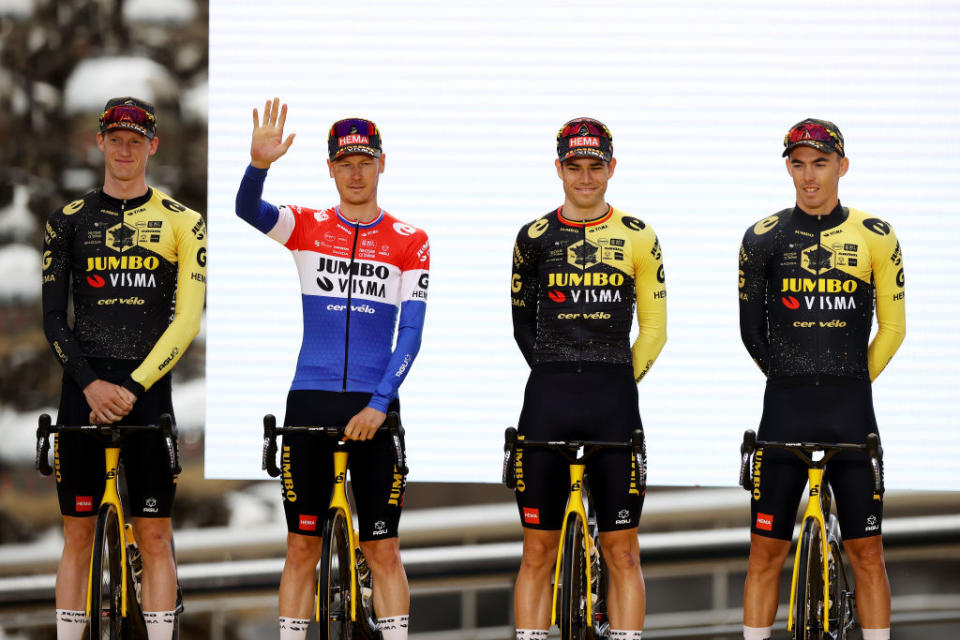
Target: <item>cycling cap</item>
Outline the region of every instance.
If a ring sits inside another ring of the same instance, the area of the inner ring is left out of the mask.
[[[152,139],[156,136],[156,124],[155,108],[153,104],[133,97],[111,98],[106,104],[103,111],[99,117],[99,131],[104,132],[115,129],[128,129]]]
[[[609,130],[603,123],[591,118],[582,117],[571,120],[560,129],[557,136],[557,149],[559,160],[563,161],[572,157],[595,157],[609,163],[613,156],[612,136]]]
[[[381,156],[382,150],[380,133],[376,125],[371,121],[360,118],[347,118],[334,123],[329,131],[328,140],[328,148],[330,161],[335,160],[347,154],[358,153],[365,154],[377,158]]]
[[[793,126],[784,137],[784,143],[785,149],[782,155],[786,157],[796,146],[808,146],[826,153],[837,152],[839,156],[844,157],[844,139],[838,127],[833,122],[811,118],[807,118]]]

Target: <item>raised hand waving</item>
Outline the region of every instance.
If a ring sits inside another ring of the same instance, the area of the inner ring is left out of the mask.
[[[287,112],[287,104],[281,106],[279,98],[275,97],[272,101],[268,99],[265,103],[262,122],[256,108],[253,109],[253,129],[251,147],[251,165],[257,168],[266,169],[275,161],[284,155],[292,144],[296,134],[291,133],[284,142],[283,133]]]

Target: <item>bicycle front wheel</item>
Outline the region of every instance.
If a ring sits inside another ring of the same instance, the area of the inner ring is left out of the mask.
[[[116,640],[121,638],[122,551],[120,547],[119,521],[114,507],[108,503],[100,506],[96,525],[91,568],[92,574],[89,593],[90,613],[88,628],[88,639],[93,640]]]
[[[794,636],[796,640],[818,640],[822,639],[824,607],[823,558],[821,551],[821,529],[818,521],[811,518],[805,521],[799,543],[800,547],[798,562],[796,589],[794,603]]]
[[[561,554],[561,579],[559,605],[559,624],[561,638],[565,640],[585,640],[588,636],[588,623],[586,609],[589,592],[586,582],[586,546],[583,534],[583,525],[581,517],[576,513],[570,513],[567,519]]]
[[[351,620],[351,595],[350,591],[352,570],[349,551],[350,539],[347,522],[342,512],[338,509],[331,509],[322,531],[323,540],[318,587],[320,634],[321,640],[350,640],[353,636],[353,624]]]

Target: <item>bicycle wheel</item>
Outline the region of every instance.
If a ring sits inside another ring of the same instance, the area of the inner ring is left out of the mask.
[[[325,523],[322,533],[323,538],[318,587],[320,640],[350,640],[353,636],[353,624],[351,620],[350,591],[352,570],[349,551],[350,538],[345,517],[339,509],[331,509]]]
[[[120,547],[119,522],[114,506],[105,504],[100,507],[96,525],[92,559],[92,577],[89,596],[90,614],[87,637],[91,640],[116,640],[121,638],[121,627],[122,551]]]
[[[567,519],[561,555],[561,579],[559,604],[560,608],[559,617],[560,637],[565,640],[583,640],[587,638],[586,598],[590,597],[586,577],[585,563],[586,551],[582,521],[578,514],[572,512]]]
[[[383,637],[377,626],[377,619],[372,600],[372,576],[361,551],[356,550],[359,597],[357,604],[357,610],[355,626],[355,637],[365,640],[378,640]]]
[[[846,637],[846,633],[854,626],[853,601],[853,592],[850,587],[840,547],[839,528],[835,517],[831,515],[828,527],[828,544],[829,548],[828,565],[828,573],[830,582],[828,616],[830,624],[830,636],[837,640],[842,640]]]
[[[142,613],[141,593],[142,583],[142,558],[134,539],[131,524],[126,524],[127,545],[125,560],[127,564],[127,580],[126,585],[128,597],[127,616],[121,620],[121,637],[133,640],[147,639],[146,625]]]
[[[824,604],[823,558],[821,554],[821,536],[819,523],[811,518],[805,521],[799,543],[800,549],[794,605],[794,636],[796,640],[820,640],[822,636],[822,620]]]

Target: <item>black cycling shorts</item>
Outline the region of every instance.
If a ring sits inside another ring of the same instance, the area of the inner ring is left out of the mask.
[[[361,541],[379,540],[397,537],[399,523],[405,491],[405,477],[397,471],[393,441],[388,431],[380,431],[372,440],[347,442],[350,482],[358,517],[359,536]],[[333,456],[334,442],[326,437],[307,434],[285,434],[280,447],[283,503],[289,532],[311,536],[320,536],[328,510],[333,486]],[[292,390],[288,394],[284,426],[343,426],[367,405],[371,397],[370,393],[311,390]],[[395,399],[387,410],[399,412],[399,400]]]
[[[129,498],[125,502],[126,513],[134,517],[170,518],[176,487],[176,477],[169,468],[169,454],[160,432],[127,434],[122,442],[120,459]],[[105,481],[105,464],[104,445],[94,438],[80,433],[56,434],[54,456],[59,503],[62,515],[80,517],[96,515],[102,498]],[[167,413],[173,416],[170,376],[166,374],[137,399],[131,412],[117,424],[138,425],[157,424],[160,414]],[[89,424],[90,408],[82,391],[71,376],[64,374],[57,424],[71,426]],[[89,362],[100,379],[119,385],[140,365],[140,361],[96,358],[90,358]]]
[[[829,383],[780,384],[768,382],[765,392],[763,413],[758,434],[760,440],[791,442],[807,441],[845,443],[863,443],[870,432],[878,432],[873,408],[871,387],[868,382],[852,380],[848,383],[834,380]],[[751,531],[757,535],[785,540],[791,540],[799,504],[808,478],[807,465],[787,450],[768,449],[755,453],[754,475],[759,474],[759,492],[755,491],[751,504]],[[836,455],[828,462],[825,477],[833,492],[843,539],[851,539],[880,535],[883,509],[882,496],[875,494],[872,469],[868,457],[859,451],[845,451]]]
[[[634,430],[641,427],[637,389],[631,366],[588,364],[581,364],[582,372],[578,373],[575,365],[538,365],[533,367],[527,383],[518,428],[519,436],[531,440],[586,440],[628,443]],[[523,527],[544,530],[560,530],[569,492],[569,463],[559,454],[548,449],[534,447],[521,450],[515,465],[517,484],[515,494]],[[638,527],[644,496],[638,484],[634,457],[629,450],[609,450],[596,452],[586,462],[587,486],[596,511],[598,526],[602,532]]]

